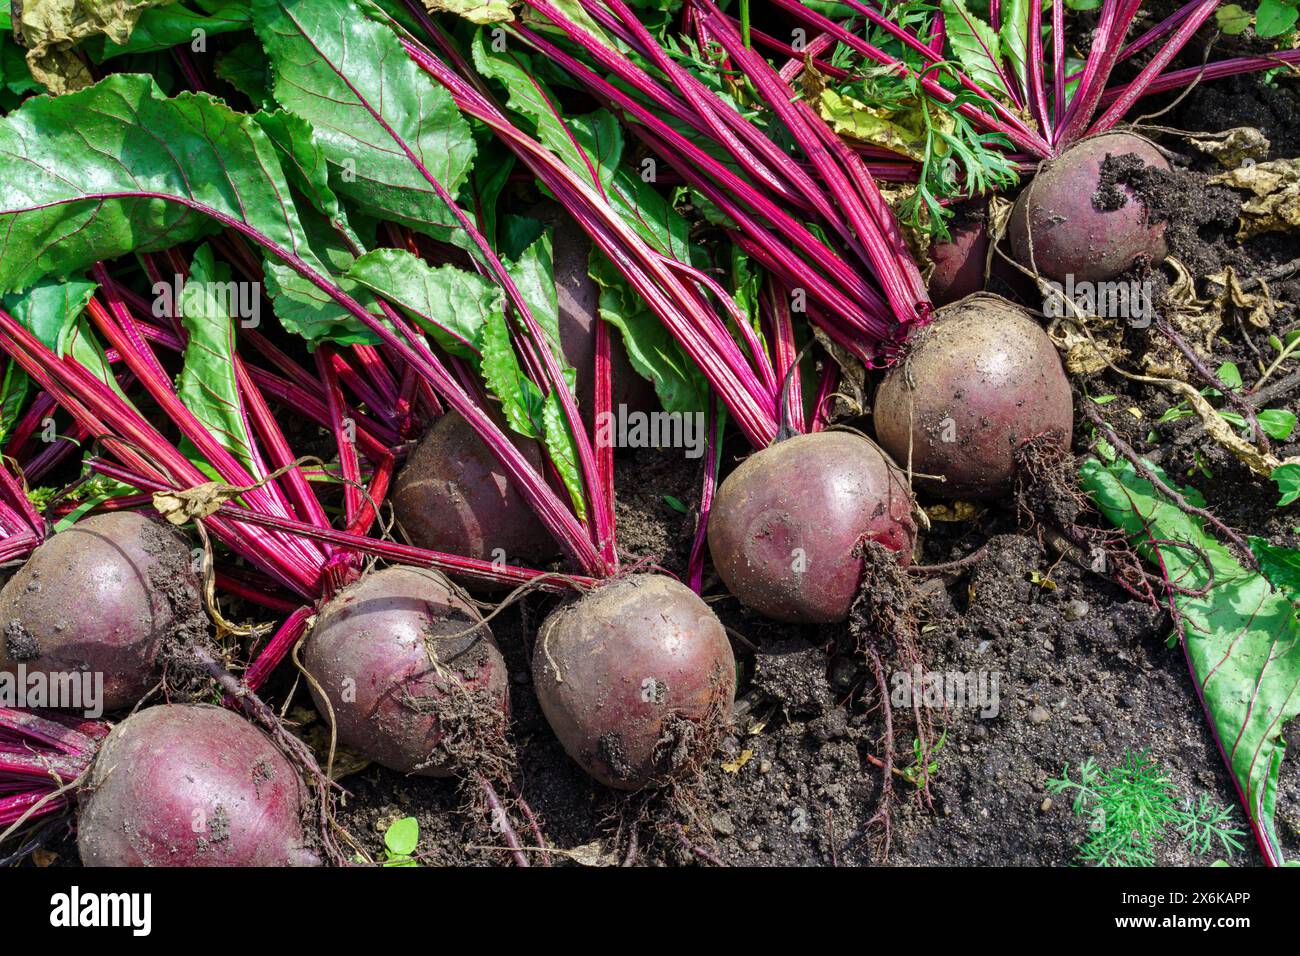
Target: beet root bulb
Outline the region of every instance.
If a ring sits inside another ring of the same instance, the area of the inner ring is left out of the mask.
[[[903,473],[876,444],[851,432],[831,431],[793,437],[752,455],[722,482],[709,519],[708,542],[713,564],[729,590],[744,605],[776,620],[797,623],[831,623],[846,620],[864,569],[859,543],[872,539],[909,562],[915,538],[912,497]]]
[[[412,452],[396,479],[391,496],[397,519],[415,546],[490,562],[503,558],[509,564],[536,565],[556,557],[558,546],[492,451],[461,416],[450,412],[435,422]],[[535,444],[520,439],[516,443],[540,472],[543,458]]]
[[[1117,182],[1104,182],[1103,168],[1108,157],[1133,155],[1146,165],[1168,172],[1170,164],[1151,142],[1132,133],[1108,133],[1077,142],[1054,160],[1045,161],[1017,199],[1008,228],[1014,257],[1024,267],[1056,282],[1097,282],[1113,279],[1141,261],[1160,263],[1167,254],[1164,222],[1152,221],[1145,205],[1129,187]]]
[[[545,717],[568,754],[602,784],[626,791],[657,785],[687,773],[709,755],[730,718],[735,690],[735,661],[725,630],[708,606],[685,585],[661,575],[638,575],[611,581],[553,612],[543,623],[533,651],[533,681]]]
[[[900,462],[911,462],[915,485],[928,492],[950,498],[990,499],[1010,493],[1014,485],[1017,453],[1025,442],[1043,435],[1053,435],[1065,448],[1069,445],[1073,420],[1071,390],[1055,346],[1035,320],[1022,308],[994,295],[976,295],[940,310],[932,324],[919,332],[907,359],[890,371],[877,390],[874,405],[876,435],[882,446]]]
[[[458,772],[494,769],[476,762],[504,760],[507,683],[506,664],[479,612],[437,571],[407,567],[391,567],[369,575],[339,592],[320,612],[304,646],[303,665],[313,679],[311,690],[319,713],[335,722],[339,743],[393,770],[424,776],[449,776]]]
[[[21,664],[28,674],[56,675],[80,672],[103,675],[102,707],[106,712],[130,707],[160,680],[160,653],[170,641],[178,647],[206,636],[207,623],[190,545],[176,529],[138,513],[123,511],[87,517],[42,543],[0,591],[0,671],[14,673]]]
[[[928,292],[933,303],[937,306],[944,305],[984,289],[989,252],[989,234],[983,217],[964,222],[952,228],[949,240],[936,242],[930,247],[929,256],[934,265],[928,283]]]
[[[307,792],[294,768],[266,735],[233,712],[206,704],[147,707],[116,726],[102,744],[81,794],[77,842],[83,864],[90,866],[187,866],[274,867],[319,865],[320,859],[307,843],[303,821]]]

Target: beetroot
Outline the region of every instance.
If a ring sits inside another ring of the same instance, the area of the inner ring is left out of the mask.
[[[1063,283],[1072,275],[1075,282],[1111,280],[1142,260],[1159,263],[1167,254],[1164,222],[1150,222],[1147,209],[1128,187],[1115,183],[1103,183],[1102,167],[1108,156],[1120,157],[1132,154],[1147,165],[1166,171],[1171,167],[1156,147],[1149,141],[1132,133],[1106,133],[1074,144],[1056,159],[1044,162],[1016,202],[1008,228],[1014,256],[1026,269],[1037,270],[1042,276]]]
[[[929,257],[934,266],[928,281],[928,290],[932,303],[937,307],[947,305],[980,291],[990,291],[1016,298],[1029,299],[1035,292],[1035,285],[1016,265],[1008,260],[1008,244],[1004,239],[1001,249],[991,251],[987,223],[987,200],[977,200],[969,204],[969,211],[950,229],[950,240],[934,243],[929,250]]]
[[[307,845],[302,821],[307,793],[292,765],[263,733],[233,712],[210,705],[160,705],[142,710],[115,727],[103,743],[82,792],[77,839],[82,862],[89,866],[316,866],[320,860]]]
[[[409,457],[395,480],[391,497],[398,521],[415,546],[481,560],[523,565],[542,564],[558,555],[558,546],[487,445],[461,416],[450,412],[434,423]],[[542,456],[536,444],[518,437],[514,440],[535,467],[542,469]]]
[[[103,674],[103,708],[110,711],[134,705],[159,679],[159,653],[168,641],[180,645],[204,635],[208,626],[201,604],[200,580],[193,563],[189,544],[175,528],[134,512],[122,511],[89,517],[42,543],[0,591],[0,621],[5,635],[0,647],[0,670],[13,673],[21,663],[29,674],[85,671]]]
[[[989,249],[989,238],[984,218],[981,214],[953,227],[948,241],[934,243],[928,254],[935,266],[928,281],[928,291],[934,306],[942,306],[984,289]]]
[[[565,750],[591,775],[608,786],[628,790],[659,784],[688,770],[710,754],[720,730],[729,720],[735,689],[735,661],[725,630],[706,604],[685,585],[662,575],[636,575],[608,582],[551,614],[541,626],[533,653],[533,679],[542,710]]]
[[[500,750],[507,704],[507,673],[501,654],[480,615],[439,572],[409,567],[392,567],[367,576],[336,594],[318,615],[304,648],[303,665],[313,678],[312,694],[319,712],[328,719],[331,711],[340,743],[393,770],[427,776],[447,776],[460,769],[459,758],[476,759],[475,747]]]
[[[1056,350],[1048,336],[1024,309],[996,296],[980,294],[940,310],[934,322],[915,336],[909,356],[886,376],[877,390],[874,406],[876,435],[882,446],[901,463],[911,462],[916,484],[924,490],[954,498],[992,498],[1007,494],[1012,489],[1017,449],[1029,439],[1051,433],[1067,446],[1072,432],[1072,394]],[[943,476],[947,481],[935,480],[926,476]]]
[[[911,495],[904,475],[880,448],[854,433],[834,431],[793,437],[754,454],[729,475],[719,488],[708,525],[708,543],[713,562],[725,585],[740,602],[775,620],[799,623],[828,623],[846,620],[858,587],[864,563],[857,546],[864,540],[874,540],[909,561],[915,538]]]
[[[583,418],[589,429],[593,428],[595,383],[594,362],[596,350],[595,327],[598,317],[599,287],[588,273],[592,244],[585,231],[562,207],[552,202],[543,202],[532,208],[528,213],[553,227],[554,271],[558,305],[558,318],[561,347],[569,363],[576,371],[575,391]],[[653,385],[636,372],[627,356],[618,333],[611,331],[611,354],[612,407],[623,405],[630,410],[648,411],[658,407]]]

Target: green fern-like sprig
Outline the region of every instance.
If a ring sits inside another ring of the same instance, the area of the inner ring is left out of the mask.
[[[1061,778],[1046,781],[1049,794],[1073,794],[1072,812],[1088,821],[1089,835],[1078,847],[1080,862],[1100,866],[1137,867],[1154,865],[1156,845],[1171,832],[1178,833],[1191,851],[1201,856],[1217,847],[1229,856],[1243,848],[1238,839],[1245,833],[1230,823],[1231,810],[1217,805],[1203,794],[1196,800],[1183,796],[1157,761],[1146,752],[1127,752],[1119,765],[1107,771],[1089,757],[1078,767],[1076,780],[1071,778],[1068,764]]]
[[[856,77],[838,88],[840,92],[855,98],[869,108],[894,116],[896,122],[924,132],[919,155],[920,168],[915,190],[900,203],[897,213],[904,223],[927,232],[940,241],[950,239],[947,222],[953,215],[950,205],[954,201],[1016,186],[1019,178],[1015,164],[1008,159],[1012,144],[1004,134],[980,133],[959,110],[964,105],[987,108],[986,102],[968,91],[956,91],[952,102],[942,103],[924,93],[918,73],[905,75],[894,69],[881,66],[860,66]],[[931,77],[944,69],[944,64],[934,64],[928,69]]]

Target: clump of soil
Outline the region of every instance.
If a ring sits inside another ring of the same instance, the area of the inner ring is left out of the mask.
[[[775,701],[787,715],[816,716],[825,712],[833,703],[830,687],[825,677],[826,663],[825,652],[804,638],[798,636],[786,639],[764,641],[754,655],[753,688]]]
[[[1241,195],[1228,187],[1210,184],[1203,173],[1185,169],[1163,170],[1146,165],[1130,153],[1124,156],[1109,156],[1102,164],[1100,195],[1119,197],[1118,205],[1123,205],[1130,189],[1147,210],[1149,219],[1166,222],[1166,240],[1173,255],[1182,261],[1197,275],[1219,270],[1225,265],[1244,266],[1248,260],[1233,237],[1242,201]]]

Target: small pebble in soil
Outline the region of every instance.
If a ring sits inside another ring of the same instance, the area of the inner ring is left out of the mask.
[[[1085,601],[1078,599],[1074,599],[1065,603],[1062,609],[1063,616],[1068,621],[1076,621],[1081,620],[1087,616],[1090,610],[1090,605]]]
[[[718,812],[713,815],[711,819],[711,824],[715,833],[724,836],[730,836],[735,834],[735,828],[731,817],[728,813],[722,812]]]
[[[1040,705],[1036,705],[1029,711],[1028,718],[1031,724],[1041,724],[1047,721],[1050,717],[1050,712],[1044,707]]]
[[[1045,798],[1040,805],[1040,812],[1047,813],[1053,808],[1053,801],[1049,798]]]

